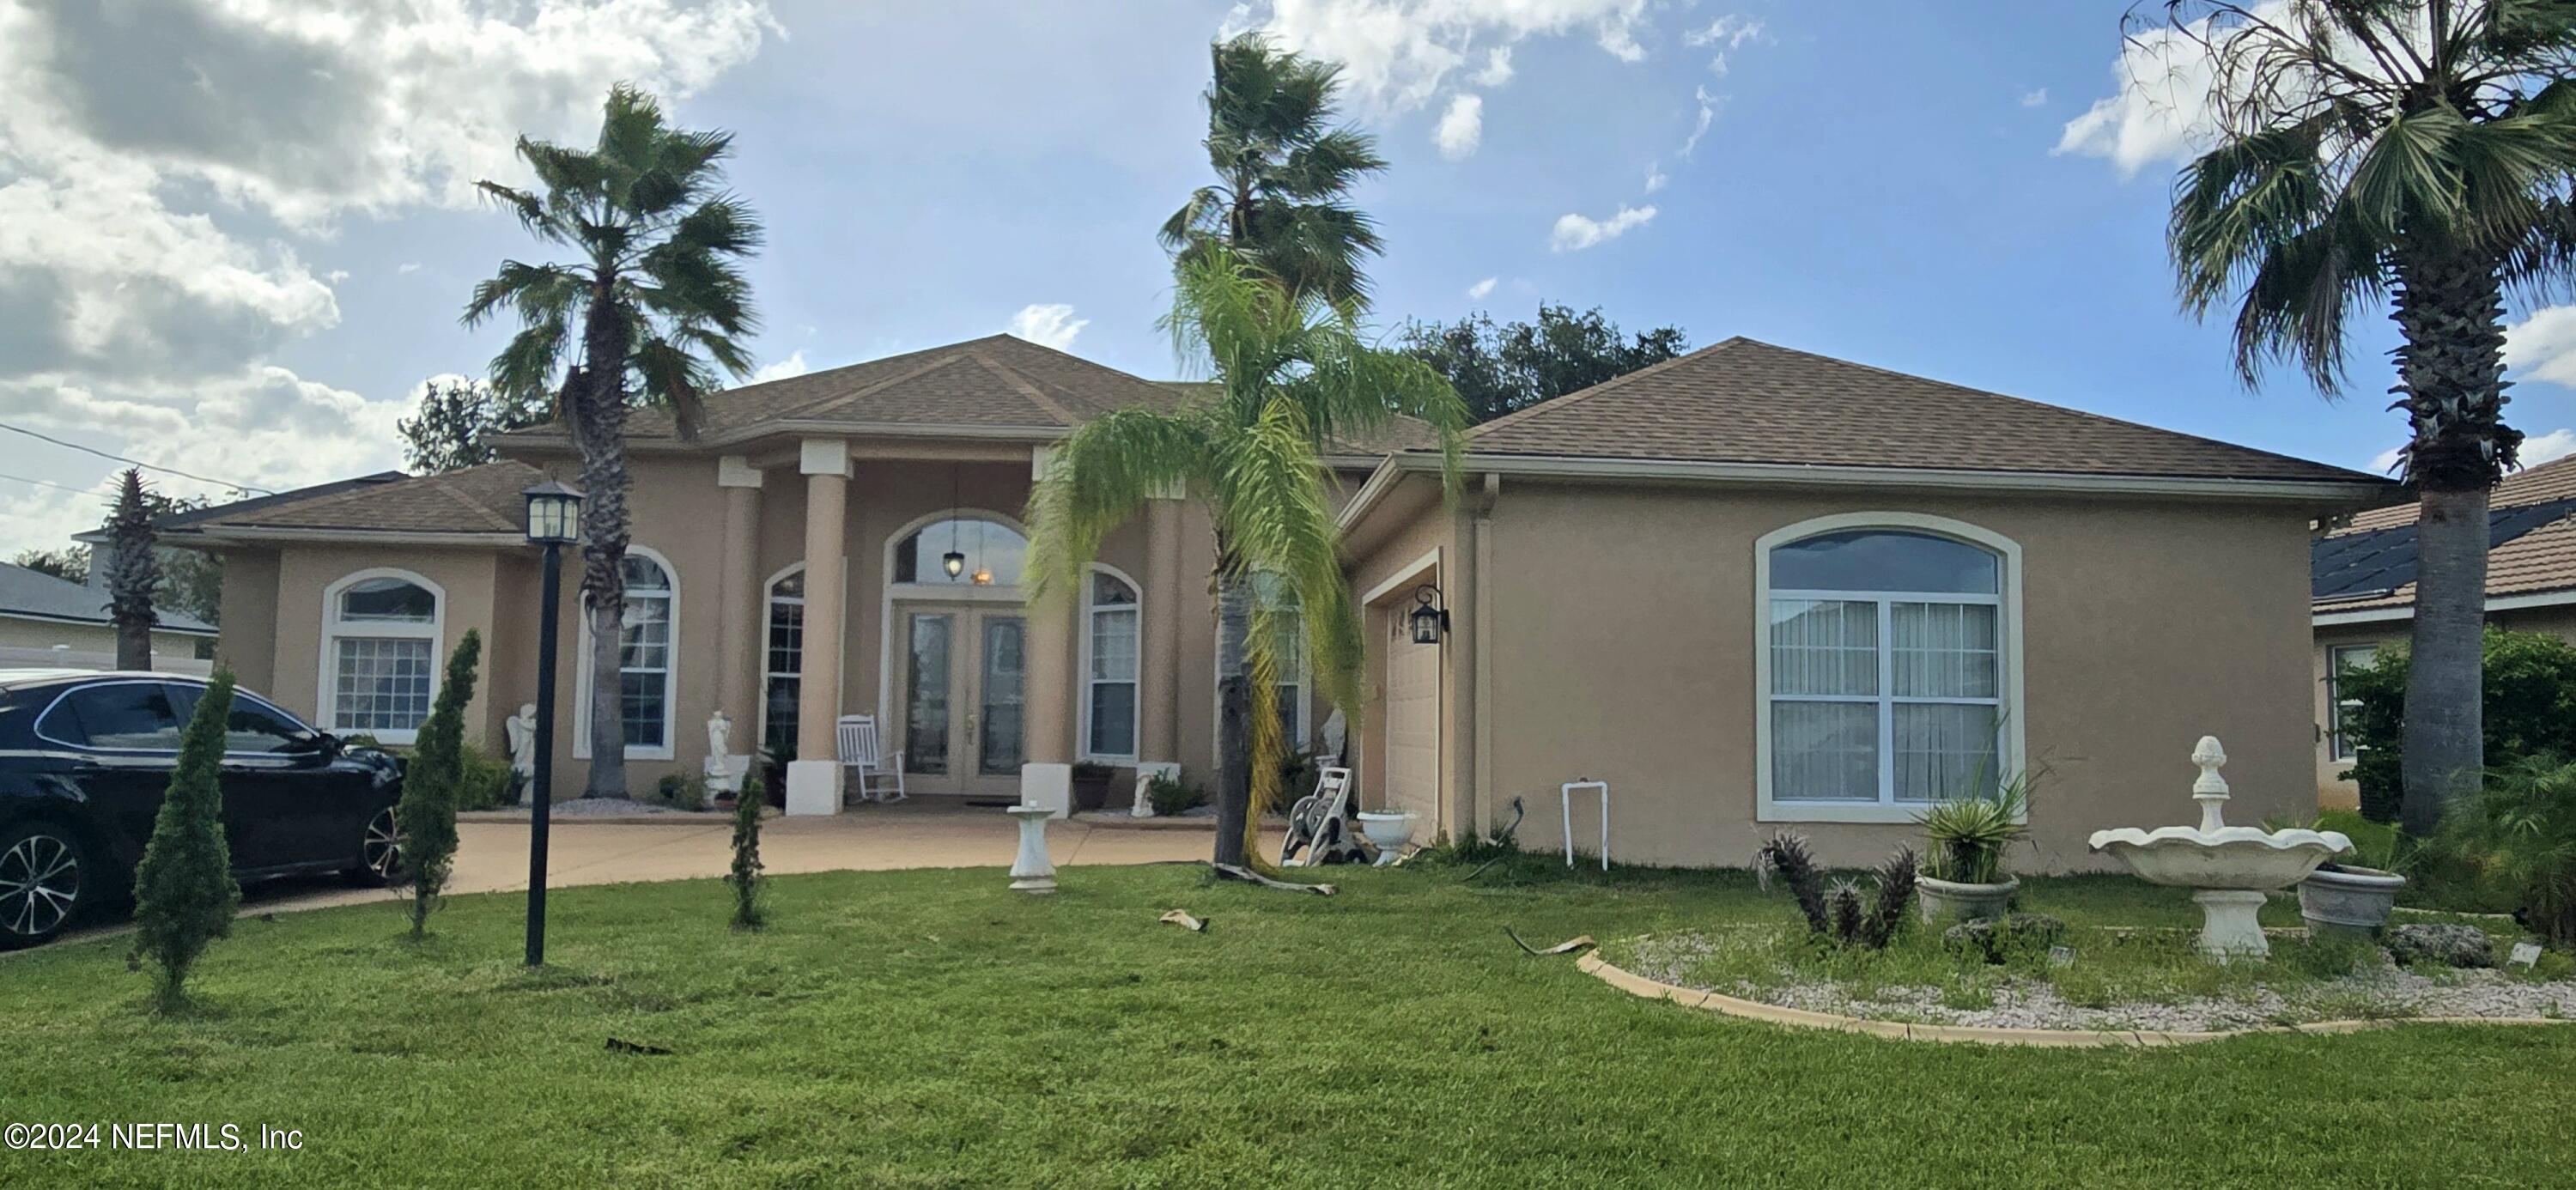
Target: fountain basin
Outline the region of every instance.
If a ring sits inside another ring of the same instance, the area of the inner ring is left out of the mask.
[[[2149,831],[2131,828],[2098,831],[2088,839],[2090,848],[2118,857],[2138,878],[2164,886],[2267,892],[2299,883],[2334,856],[2352,848],[2349,838],[2339,832],[2302,830],[2268,831],[2239,825],[2210,832],[2188,827],[2164,827]]]

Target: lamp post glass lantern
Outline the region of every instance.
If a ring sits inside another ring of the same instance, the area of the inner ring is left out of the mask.
[[[557,481],[549,480],[523,490],[527,508],[526,537],[543,550],[536,712],[530,789],[530,875],[528,892],[525,959],[527,966],[542,966],[548,843],[551,799],[551,770],[561,583],[561,547],[577,540],[582,492]]]
[[[1427,645],[1438,645],[1449,628],[1449,616],[1445,608],[1437,606],[1442,594],[1436,585],[1426,583],[1416,589],[1415,596],[1417,605],[1408,615],[1413,643]]]

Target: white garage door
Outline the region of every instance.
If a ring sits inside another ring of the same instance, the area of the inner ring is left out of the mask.
[[[1391,644],[1385,705],[1386,798],[1390,806],[1415,813],[1416,840],[1428,843],[1439,829],[1440,722],[1440,648],[1414,644],[1400,637]]]

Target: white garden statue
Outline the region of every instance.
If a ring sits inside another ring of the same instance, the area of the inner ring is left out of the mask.
[[[730,717],[719,708],[710,716],[706,726],[707,752],[703,767],[708,794],[734,794],[740,791],[742,777],[748,763],[738,763],[729,748],[732,725]]]
[[[513,791],[523,800],[533,788],[535,761],[536,706],[532,703],[524,703],[503,725],[511,765]]]

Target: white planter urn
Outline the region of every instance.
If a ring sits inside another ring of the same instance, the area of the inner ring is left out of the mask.
[[[1949,916],[1961,921],[2002,918],[2008,910],[2010,901],[2020,887],[2017,878],[1994,884],[1961,883],[1923,876],[1917,879],[1918,905],[1921,918],[1926,924]]]
[[[1047,821],[1056,813],[1050,806],[1024,804],[1009,807],[1004,811],[1019,822],[1019,850],[1009,874],[1012,878],[1010,889],[1036,895],[1047,895],[1056,892],[1055,869],[1047,853],[1045,834]]]
[[[1379,850],[1374,866],[1384,866],[1394,863],[1413,839],[1415,817],[1411,812],[1395,811],[1361,811],[1357,814],[1364,837]]]

